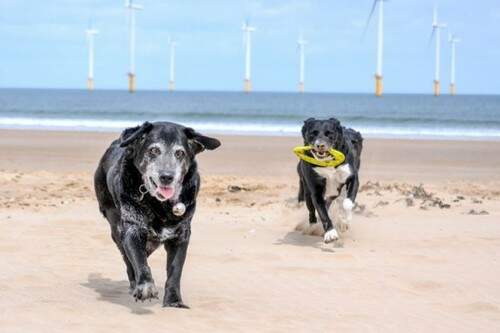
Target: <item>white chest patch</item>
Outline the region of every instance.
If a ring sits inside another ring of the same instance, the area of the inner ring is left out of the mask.
[[[324,196],[325,198],[339,195],[339,189],[346,181],[352,173],[351,168],[349,164],[345,164],[336,168],[330,167],[317,167],[313,170],[321,177],[326,179],[325,192]]]

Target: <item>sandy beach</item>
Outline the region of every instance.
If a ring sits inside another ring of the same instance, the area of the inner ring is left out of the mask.
[[[295,171],[296,159],[290,149],[301,142],[299,138],[273,137],[218,136],[224,144],[218,151],[202,153],[199,158],[202,186],[197,213],[193,221],[191,243],[182,281],[184,300],[191,310],[163,309],[160,301],[137,303],[129,296],[124,264],[110,237],[108,222],[99,214],[93,191],[92,176],[101,154],[117,133],[22,131],[0,130],[0,291],[0,332],[298,332],[426,332],[499,332],[500,325],[500,142],[367,139],[362,157],[361,187],[351,227],[337,244],[324,244],[320,236],[306,235],[295,229],[306,221],[306,209],[296,203],[298,178]],[[165,282],[165,252],[159,248],[149,260],[157,287]]]

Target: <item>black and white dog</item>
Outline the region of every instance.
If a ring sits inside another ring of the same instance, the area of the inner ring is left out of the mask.
[[[213,150],[220,146],[220,142],[216,139],[199,134],[195,130],[172,123],[165,122],[145,123],[140,126],[124,130],[120,138],[111,143],[101,159],[95,174],[95,188],[100,210],[111,226],[111,235],[125,261],[131,292],[136,301],[157,298],[158,294],[147,261],[148,256],[163,243],[167,253],[167,277],[163,302],[163,306],[178,307],[187,307],[182,301],[180,289],[180,281],[191,232],[191,220],[194,214],[200,182],[195,155],[206,149]]]
[[[360,133],[352,129],[343,127],[337,119],[333,118],[326,120],[318,120],[310,118],[303,123],[302,132],[304,144],[312,147],[309,154],[316,159],[326,161],[333,158],[329,153],[329,149],[333,148],[343,153],[346,158],[344,163],[336,167],[326,167],[316,166],[301,160],[297,167],[300,179],[298,201],[305,201],[309,212],[309,222],[311,226],[317,222],[315,211],[317,211],[324,228],[324,242],[331,242],[339,238],[337,229],[328,212],[333,202],[337,203],[335,208],[343,210],[342,221],[333,221],[347,224],[350,220],[359,185],[358,173],[360,166],[360,159],[363,139]]]

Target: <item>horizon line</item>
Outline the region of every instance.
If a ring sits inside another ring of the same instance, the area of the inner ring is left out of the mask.
[[[168,86],[164,89],[158,89],[154,88],[150,89],[137,89],[134,93],[130,93],[127,88],[97,88],[93,91],[89,91],[85,88],[77,88],[71,87],[67,88],[53,87],[0,87],[0,90],[57,90],[80,91],[84,91],[90,94],[94,93],[110,91],[127,93],[131,95],[142,92],[164,92],[168,94],[183,93],[190,93],[194,92],[203,93],[238,93],[251,95],[255,93],[257,94],[262,93],[291,94],[303,95],[304,94],[353,94],[372,95],[374,97],[383,99],[384,96],[375,96],[372,92],[364,91],[353,92],[343,91],[307,91],[301,92],[293,90],[253,90],[252,92],[248,93],[242,90],[221,90],[199,89],[178,89],[174,91],[168,91]],[[486,93],[458,93],[454,96],[448,93],[441,94],[440,96],[436,96],[432,93],[414,92],[385,92],[384,95],[412,95],[431,96],[436,98],[450,96],[450,97],[463,96],[500,96],[500,94]]]

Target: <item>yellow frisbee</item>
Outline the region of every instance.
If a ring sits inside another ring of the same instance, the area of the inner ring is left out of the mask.
[[[344,163],[345,159],[345,155],[341,152],[332,148],[329,151],[329,152],[333,158],[332,160],[324,161],[318,160],[314,157],[308,156],[305,153],[313,148],[310,146],[298,146],[293,149],[293,151],[300,159],[317,166],[326,167],[336,167]]]

